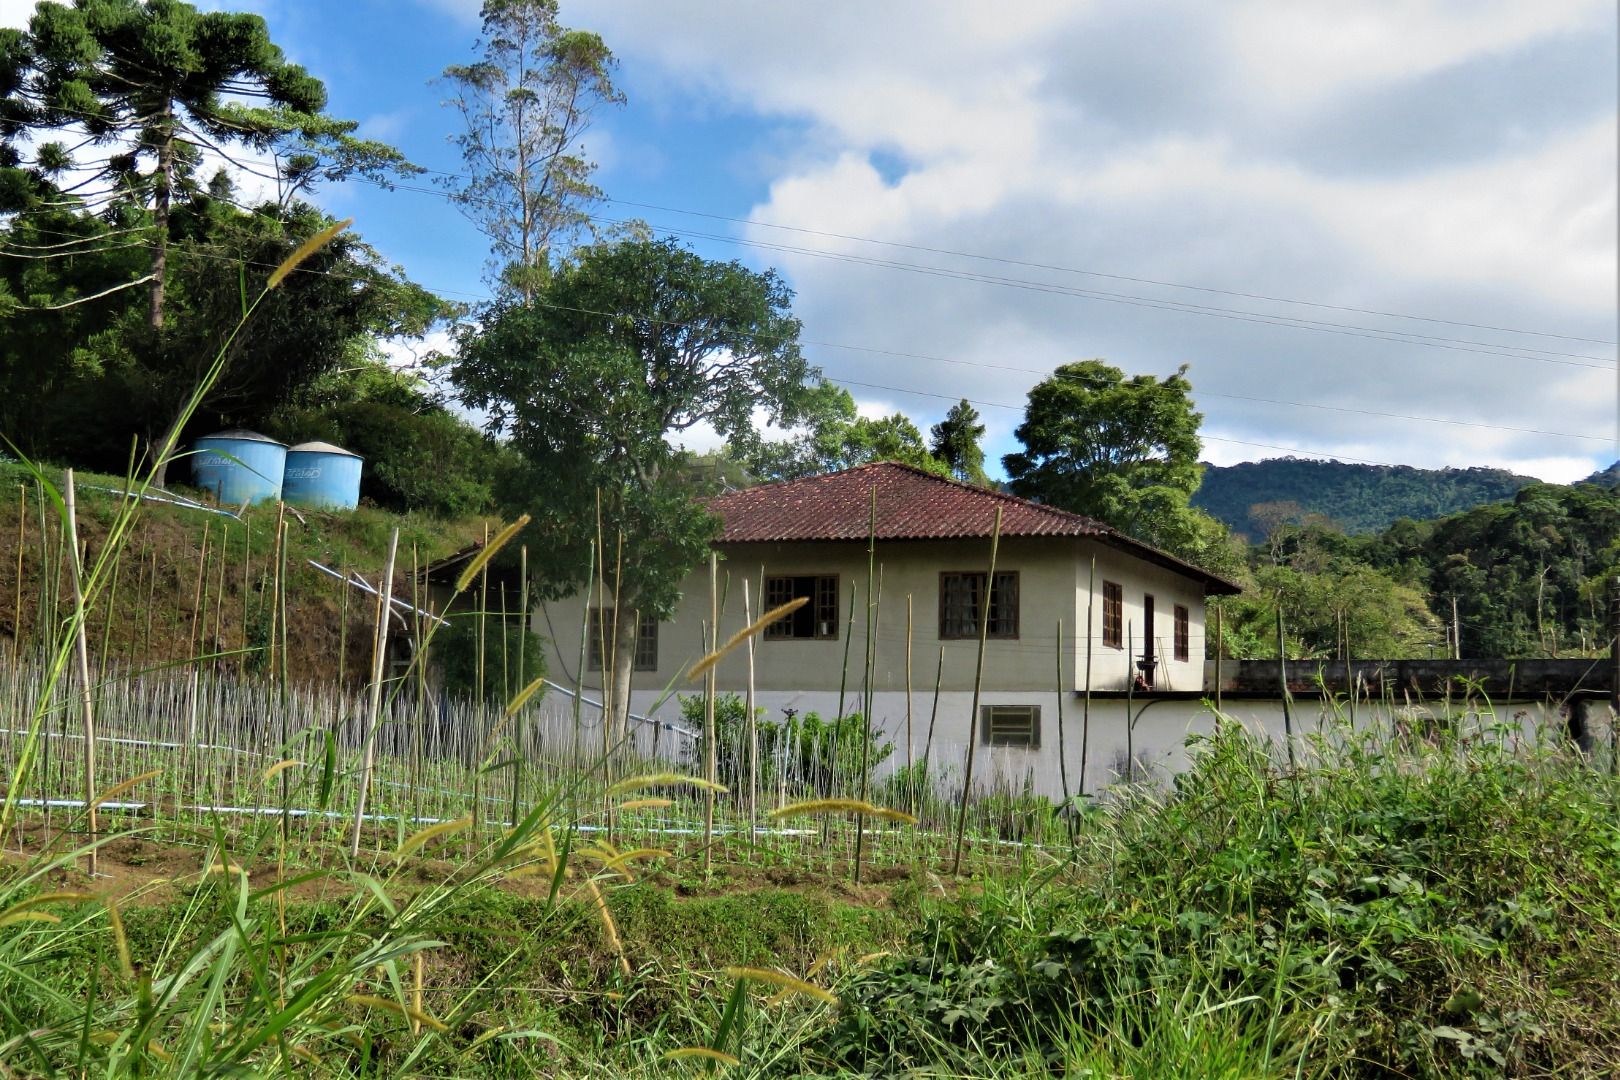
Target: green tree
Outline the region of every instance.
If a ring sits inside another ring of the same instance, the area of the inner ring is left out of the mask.
[[[603,194],[590,180],[596,166],[584,156],[580,142],[599,106],[622,104],[624,97],[612,83],[613,55],[598,35],[559,26],[556,0],[485,0],[481,9],[482,31],[476,46],[481,57],[472,64],[446,67],[443,77],[452,90],[446,103],[460,114],[464,129],[452,138],[461,151],[467,175],[444,179],[460,209],[491,242],[491,283],[530,302],[549,271],[552,253],[592,230],[588,210]]]
[[[450,411],[417,373],[393,367],[381,356],[373,339],[356,339],[344,364],[304,386],[289,406],[277,411],[263,430],[287,442],[322,440],[339,444],[364,458],[360,494],[378,505],[401,512],[418,511],[446,518],[462,518],[490,510],[496,477],[511,452]]]
[[[980,443],[987,429],[979,421],[979,413],[964,399],[951,408],[944,419],[932,427],[929,450],[933,457],[944,463],[956,479],[981,486],[989,483],[984,470],[984,453]]]
[[[530,511],[543,541],[530,548],[542,595],[567,596],[582,587],[599,540],[608,554],[595,562],[615,584],[613,595],[617,663],[612,682],[619,719],[627,707],[637,610],[666,618],[679,596],[680,580],[703,560],[719,523],[693,498],[699,491],[676,443],[682,432],[706,423],[726,439],[733,456],[757,449],[756,410],[779,427],[795,425],[812,396],[815,372],[801,356],[789,288],[773,273],[704,259],[671,241],[630,240],[584,249],[558,268],[532,307],[512,299],[495,304],[476,328],[463,331],[452,379],[468,406],[488,411],[491,429],[508,435],[526,465],[499,494],[515,508]]]
[[[325,116],[326,88],[272,43],[264,20],[255,14],[198,10],[182,0],[75,0],[73,6],[42,0],[31,17],[27,32],[0,31],[0,87],[5,88],[3,166],[25,169],[36,181],[51,182],[71,169],[92,171],[92,180],[75,182],[70,192],[87,205],[133,199],[151,207],[149,321],[154,331],[163,328],[170,212],[175,196],[196,189],[195,167],[207,149],[248,171],[260,171],[238,151],[272,152],[284,203],[319,178],[337,178],[357,172],[379,179],[408,167],[396,149],[352,137],[357,124]],[[91,139],[72,148],[47,135],[81,130]],[[22,135],[38,143],[31,159],[23,157]]]
[[[1188,505],[1201,477],[1199,427],[1202,417],[1193,407],[1185,366],[1162,380],[1144,374],[1127,379],[1120,370],[1096,359],[1062,366],[1029,391],[1024,420],[1015,433],[1025,448],[1002,459],[1012,493],[1095,518],[1216,573],[1230,573],[1241,561],[1229,546],[1225,526]]]
[[[880,418],[859,417],[853,398],[847,389],[824,381],[813,393],[804,414],[803,431],[789,439],[761,443],[751,452],[745,464],[756,477],[766,480],[783,480],[823,474],[877,461],[897,461],[940,475],[950,475],[946,465],[930,453],[919,430],[911,420],[899,412]]]
[[[201,194],[173,207],[169,304],[176,316],[159,336],[151,335],[141,295],[125,290],[98,297],[109,285],[138,272],[142,253],[106,240],[115,230],[148,226],[150,211],[125,204],[112,225],[89,213],[46,207],[18,214],[3,233],[7,246],[44,247],[63,235],[86,239],[69,258],[0,260],[0,281],[25,302],[9,311],[0,340],[0,429],[31,455],[122,472],[134,437],[160,444],[241,310],[242,291],[256,291],[274,268],[303,241],[330,225],[330,219],[305,204],[243,212],[227,201]],[[331,241],[260,303],[251,332],[232,339],[227,366],[192,421],[194,430],[225,426],[261,426],[301,388],[349,362],[360,339],[420,335],[447,311],[444,304],[383,263],[358,236],[346,231]]]

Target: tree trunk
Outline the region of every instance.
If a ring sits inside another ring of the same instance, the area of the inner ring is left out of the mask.
[[[167,243],[172,187],[174,156],[174,132],[172,122],[172,105],[166,105],[159,125],[160,141],[157,147],[157,166],[155,176],[153,215],[155,237],[151,261],[152,280],[149,287],[149,326],[155,332],[163,330]]]
[[[610,724],[611,741],[617,741],[627,729],[630,708],[631,682],[637,643],[639,617],[628,598],[616,598],[613,620],[614,632],[610,647],[612,654],[611,674],[612,680],[607,702],[612,715],[603,719]]]

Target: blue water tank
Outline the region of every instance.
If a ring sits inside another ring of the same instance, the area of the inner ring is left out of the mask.
[[[363,459],[351,452],[329,443],[307,442],[292,446],[287,452],[282,486],[283,498],[289,503],[322,509],[355,509],[358,504]]]
[[[286,445],[255,432],[237,429],[219,432],[196,441],[191,459],[194,484],[216,497],[221,505],[232,506],[281,498],[283,473],[287,454]]]

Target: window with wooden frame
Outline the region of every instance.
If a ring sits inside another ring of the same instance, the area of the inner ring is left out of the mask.
[[[1123,625],[1123,593],[1122,586],[1113,582],[1104,581],[1102,588],[1103,609],[1102,616],[1102,644],[1107,648],[1122,649],[1124,644]]]
[[[986,573],[945,572],[940,575],[939,634],[941,639],[971,639],[979,636],[979,621],[986,602],[985,593]],[[994,586],[988,599],[988,637],[992,639],[1012,639],[1018,637],[1019,601],[1019,575],[1015,570],[995,573]]]
[[[981,740],[985,745],[1039,749],[1041,744],[1040,709],[1039,705],[987,705],[981,707]]]
[[[1190,660],[1190,618],[1189,609],[1182,605],[1175,605],[1174,610],[1173,654],[1175,661],[1184,662]]]
[[[797,610],[771,624],[762,635],[768,640],[806,639],[813,640],[836,640],[839,635],[838,618],[839,614],[838,577],[834,575],[814,575],[810,576],[775,576],[765,578],[765,609],[770,610],[802,597],[809,601]]]
[[[594,607],[589,610],[588,625],[588,671],[598,672],[603,670],[603,647],[605,634],[607,647],[611,650],[613,646],[612,609]],[[633,671],[656,671],[658,664],[658,620],[648,614],[641,614],[638,620]]]

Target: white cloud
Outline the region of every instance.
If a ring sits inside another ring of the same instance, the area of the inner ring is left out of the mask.
[[[1599,2],[1377,3],[1276,2],[1012,5],[828,4],[816,11],[731,0],[691,12],[642,2],[563,13],[600,29],[626,62],[673,96],[718,102],[792,135],[759,139],[769,192],[748,218],[932,248],[1363,309],[1307,307],[750,227],[748,240],[912,264],[886,269],[767,247],[755,256],[781,267],[796,287],[807,338],[914,354],[908,357],[811,347],[830,376],[945,396],[891,395],[923,426],[960,396],[1015,405],[1039,374],[1065,361],[1100,355],[1131,371],[1166,372],[1189,361],[1212,435],[1423,465],[1493,463],[1562,476],[1612,452],[1611,446],[1491,426],[1606,436],[1614,427],[1613,371],[1494,355],[1493,345],[1578,355],[1543,359],[1603,365],[1614,346],[1484,330],[1497,325],[1612,339],[1616,288],[1613,7]],[[1440,79],[1502,85],[1500,97],[1538,108],[1497,118],[1467,93]],[[992,456],[1008,449],[1016,411],[984,408]],[[1327,412],[1239,399],[1260,397],[1328,403],[1365,412]],[[1369,413],[1437,415],[1487,427],[1437,425]],[[1424,313],[1469,326],[1384,318],[1369,311]],[[1267,324],[1277,316],[1328,323],[1312,331]],[[1400,344],[1381,339],[1391,332],[1458,340]],[[1168,302],[1221,308],[1198,315],[1161,309]],[[1003,285],[959,280],[963,272],[1017,280]],[[1239,447],[1221,451],[1254,458],[1274,451]],[[1072,296],[1074,288],[1122,294],[1111,298]],[[1452,128],[1484,134],[1456,141]]]

